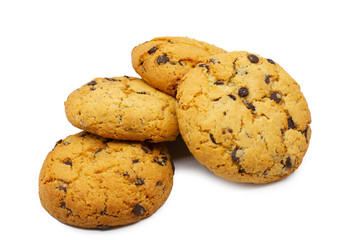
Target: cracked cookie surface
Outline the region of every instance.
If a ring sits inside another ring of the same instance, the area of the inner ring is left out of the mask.
[[[297,83],[276,63],[272,60],[263,58],[258,55],[245,52],[231,52],[213,56],[196,67],[185,75],[178,88],[177,99],[177,110],[180,132],[190,151],[199,162],[217,175],[230,181],[256,183],[269,183],[286,177],[299,167],[308,148],[311,132],[310,126],[311,118],[307,103]]]
[[[161,207],[168,197],[172,189],[174,168],[168,152],[163,143],[127,142],[103,138],[86,132],[80,132],[57,142],[54,148],[48,155],[42,166],[39,178],[39,194],[42,205],[53,217],[66,224],[84,228],[105,228],[133,223],[152,215],[157,209]]]
[[[156,142],[171,141],[175,139],[179,133],[175,107],[175,100],[170,96],[150,86],[141,79],[124,76],[125,77],[102,78],[97,78],[84,85],[70,94],[65,104],[65,110],[67,118],[74,126],[86,131],[103,137],[121,140],[128,140]]]
[[[178,83],[183,75],[196,66],[196,64],[206,59],[212,55],[225,52],[226,51],[208,43],[185,37],[159,37],[139,45],[132,50],[132,64],[136,72],[147,82],[152,86],[175,97]]]

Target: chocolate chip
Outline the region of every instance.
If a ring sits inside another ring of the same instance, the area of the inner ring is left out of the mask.
[[[242,102],[246,105],[247,109],[252,109],[250,110],[255,111],[255,106],[250,103],[249,103],[245,101]]]
[[[95,87],[91,87],[90,90],[92,91],[97,89]]]
[[[99,149],[93,154],[96,154],[102,151],[104,149]]]
[[[72,161],[70,159],[66,159],[66,161],[62,163],[64,163],[66,165],[72,166]]]
[[[241,87],[238,92],[238,94],[240,97],[244,97],[248,96],[249,92],[247,88],[245,87]]]
[[[291,117],[290,116],[287,120],[288,124],[288,128],[290,129],[294,129],[295,128],[295,124]]]
[[[159,180],[156,184],[157,187],[162,186],[164,184],[160,181]]]
[[[170,60],[166,54],[159,56],[156,61],[157,61],[158,64],[161,65],[159,64],[164,64],[170,61]]]
[[[226,116],[227,112],[225,111],[224,110],[223,115]]]
[[[138,159],[134,159],[133,158],[132,163],[138,163],[140,161]]]
[[[146,92],[140,91],[142,92],[137,92],[137,94],[148,94]]]
[[[216,63],[220,64],[220,61],[216,60],[217,59],[210,58],[210,62],[214,64],[216,64]]]
[[[247,57],[250,62],[253,63],[258,63],[259,62],[259,58],[255,55],[253,54],[249,54]]]
[[[269,84],[270,83],[270,79],[271,75],[266,75],[265,78],[265,80],[264,80],[266,84]]]
[[[58,140],[52,150],[54,150],[58,144],[59,146],[60,142],[61,144],[63,140],[61,139],[59,140]]]
[[[272,64],[276,64],[275,63],[272,59],[267,59],[268,62]]]
[[[238,164],[240,161],[240,159],[243,155],[243,149],[241,148],[237,148],[231,153],[231,157],[234,162]]]
[[[62,186],[59,186],[58,189],[64,191],[66,194],[67,190],[66,187]]]
[[[223,85],[224,83],[225,82],[219,80],[213,83],[216,85]]]
[[[103,211],[100,212],[100,215],[107,215],[107,207],[105,207]]]
[[[179,60],[178,63],[179,65],[184,66],[186,65],[183,61]]]
[[[144,153],[148,154],[149,152],[149,150],[143,146],[141,146],[141,148],[144,152]]]
[[[233,133],[233,130],[230,128],[227,129],[229,133]]]
[[[139,204],[136,204],[133,209],[132,211],[136,216],[140,216],[144,215],[146,211],[144,207]]]
[[[235,96],[231,94],[229,94],[228,97],[229,97],[233,100],[235,101],[236,100],[236,96]]]
[[[93,86],[97,84],[97,82],[93,80],[94,81],[89,81],[91,82],[87,83],[87,85],[92,86]]]
[[[152,47],[148,52],[149,55],[150,53],[150,55],[156,52],[157,49],[158,51],[158,47],[156,46]]]
[[[63,200],[63,202],[61,202],[60,208],[65,209],[66,209],[66,204]]]
[[[213,135],[213,134],[210,133],[210,137],[211,141],[215,144],[217,144]]]
[[[164,156],[160,158],[159,157],[155,157],[153,160],[153,161],[161,166],[165,166],[167,162],[168,159],[167,156]]]
[[[277,103],[279,103],[280,102],[282,97],[280,93],[276,91],[272,93],[271,92],[270,99],[276,102]]]
[[[110,78],[104,78],[108,81],[122,81],[120,79]],[[125,75],[124,77],[126,77]]]
[[[288,157],[287,158],[285,163],[285,167],[289,169],[293,167],[293,164],[292,164],[290,156]]]
[[[208,72],[209,70],[210,69],[208,65],[204,64],[199,64],[198,67],[203,67],[207,69]]]
[[[245,173],[245,169],[241,168],[239,168],[238,173]]]
[[[143,179],[138,177],[135,179],[135,185],[139,186],[144,184],[145,183]]]

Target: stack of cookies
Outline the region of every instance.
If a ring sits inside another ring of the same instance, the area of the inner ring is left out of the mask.
[[[50,214],[63,223],[84,228],[106,228],[133,223],[152,215],[167,199],[172,189],[174,168],[170,155],[163,142],[175,140],[180,133],[189,150],[200,163],[218,176],[231,181],[247,183],[269,183],[286,177],[299,167],[309,145],[311,117],[307,104],[298,84],[274,61],[245,51],[229,52],[207,43],[183,37],[161,37],[139,45],[132,50],[132,65],[142,79],[128,76],[94,79],[71,93],[65,103],[65,112],[70,123],[83,131],[59,141],[48,155],[41,170],[39,180],[39,194],[42,205]]]

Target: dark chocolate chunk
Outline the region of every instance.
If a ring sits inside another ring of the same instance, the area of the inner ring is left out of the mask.
[[[268,62],[272,64],[276,64],[275,63],[272,59],[267,59]]]
[[[63,200],[63,202],[61,202],[60,208],[65,209],[66,209],[66,204]]]
[[[106,80],[111,81],[122,81],[120,79],[110,78],[105,78]],[[124,77],[125,77],[125,76],[124,75]]]
[[[210,58],[210,62],[214,64],[218,63],[218,64],[221,62],[213,58]]]
[[[144,215],[146,211],[144,207],[139,204],[136,204],[133,209],[132,211],[136,216],[140,216]]]
[[[293,164],[292,164],[290,156],[288,157],[287,158],[285,163],[285,167],[289,169],[293,167]]]
[[[253,54],[249,54],[247,57],[250,62],[253,63],[258,63],[259,62],[259,58],[255,55]]]
[[[100,215],[107,215],[107,207],[105,207],[103,211],[100,212]]]
[[[93,86],[97,84],[97,82],[93,80],[94,81],[89,81],[91,82],[87,83],[87,85],[92,86]]]
[[[210,69],[208,65],[206,64],[199,64],[198,67],[203,67],[207,69],[208,72]]]
[[[165,54],[160,56],[159,56],[156,61],[157,61],[158,64],[161,65],[159,64],[164,64],[170,61],[169,57]]]
[[[149,153],[149,150],[143,146],[141,146],[141,148],[145,153]]]
[[[276,102],[277,103],[279,103],[281,101],[281,97],[282,97],[280,93],[276,91],[272,93],[271,92],[270,99]]]
[[[224,110],[223,115],[226,116],[227,112],[225,111]]]
[[[288,128],[290,129],[294,129],[295,128],[295,124],[291,117],[290,117],[287,119],[288,123]]]
[[[61,144],[63,140],[61,139],[59,140],[58,140],[52,150],[54,150],[58,144],[59,146],[60,142]]]
[[[152,47],[148,52],[149,55],[150,53],[150,55],[156,52],[157,49],[158,51],[158,47],[156,46]]]
[[[240,97],[244,97],[248,96],[249,92],[247,88],[245,87],[241,87],[238,92],[238,94]]]
[[[58,189],[64,191],[66,194],[67,190],[66,187],[65,187],[61,185],[61,186],[58,187]]]
[[[210,137],[211,141],[215,144],[217,144],[213,135],[213,134],[210,133]]]
[[[225,82],[219,80],[213,83],[216,85],[223,85],[224,83]]]
[[[94,154],[96,154],[102,151],[103,149],[101,149],[101,148],[97,150]]]
[[[160,181],[159,180],[156,184],[157,187],[162,186],[164,184]]]
[[[238,173],[245,173],[245,169],[241,168],[239,168]]]
[[[138,163],[140,161],[138,159],[134,159],[133,158],[132,163]]]
[[[72,161],[70,159],[66,159],[66,161],[62,162],[66,165],[72,166]]]
[[[179,65],[184,66],[186,65],[183,61],[179,60],[178,63]]]
[[[233,130],[230,128],[227,129],[229,133],[233,133]]]
[[[229,94],[228,97],[229,97],[233,100],[235,101],[236,100],[236,96],[235,96],[231,94]]]
[[[239,163],[240,162],[240,158],[238,157],[237,156],[237,152],[241,150],[242,149],[237,148],[231,153],[231,157],[232,159],[235,163]]]
[[[266,84],[269,84],[270,83],[270,79],[271,75],[266,75],[265,78],[265,80],[264,80]]]
[[[166,156],[164,156],[160,158],[159,157],[155,157],[153,160],[153,161],[161,166],[165,166],[168,160],[168,157]]]
[[[138,177],[135,179],[135,185],[139,186],[144,184],[145,183],[143,179]]]
[[[250,110],[255,111],[255,106],[250,103],[249,103],[245,101],[243,101],[247,108],[248,109],[252,109]]]

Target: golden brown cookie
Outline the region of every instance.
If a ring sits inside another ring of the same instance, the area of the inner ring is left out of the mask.
[[[65,104],[65,110],[67,118],[74,126],[86,131],[103,137],[121,140],[130,140],[156,142],[170,141],[175,140],[179,133],[175,107],[175,99],[168,95],[150,86],[141,79],[126,76],[124,77],[102,78],[97,78],[84,85],[70,94]]]
[[[181,77],[190,70],[198,63],[206,59],[212,55],[225,52],[226,51],[213,45],[197,40],[184,37],[159,37],[139,45],[132,50],[132,64],[136,72],[147,82],[152,86],[165,92],[173,96],[175,96],[177,86]]]
[[[104,138],[86,132],[82,132],[77,134],[69,136],[63,140],[58,141],[55,147],[48,155],[42,166],[39,178],[39,194],[42,205],[52,216],[64,223],[83,228],[105,228],[133,223],[152,215],[157,209],[161,207],[168,197],[172,188],[173,174],[173,166],[168,152],[163,144],[118,141]]]
[[[272,60],[263,58],[258,55],[245,52],[231,52],[213,56],[186,74],[179,86],[177,95],[178,103],[177,112],[180,130],[182,136],[189,149],[198,161],[220,177],[237,182],[264,183],[272,182],[284,178],[298,168],[307,150],[311,133],[310,126],[311,118],[307,103],[297,83],[276,63]]]

